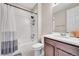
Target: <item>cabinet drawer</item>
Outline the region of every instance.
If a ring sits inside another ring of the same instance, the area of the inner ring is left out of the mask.
[[[74,56],[72,55],[67,53],[59,49],[58,50],[58,56]]]
[[[59,48],[60,48],[60,49],[72,54],[73,55],[79,56],[79,47],[74,46],[66,44],[67,43],[62,43],[57,41],[56,43],[56,47]]]
[[[44,42],[45,40],[45,42],[54,46],[55,46],[56,42],[51,39],[45,38]]]

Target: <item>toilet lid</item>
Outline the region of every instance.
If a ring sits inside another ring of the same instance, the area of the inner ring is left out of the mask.
[[[43,44],[41,43],[37,43],[32,46],[34,48],[42,48],[43,46]]]

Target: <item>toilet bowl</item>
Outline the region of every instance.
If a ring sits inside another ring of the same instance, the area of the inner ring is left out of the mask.
[[[37,56],[41,56],[43,53],[42,48],[43,50],[43,44],[41,43],[37,43],[33,45],[32,46],[32,47],[34,51],[34,55]]]

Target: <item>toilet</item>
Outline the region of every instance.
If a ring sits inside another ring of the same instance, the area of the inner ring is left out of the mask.
[[[32,46],[32,47],[34,51],[34,55],[37,56],[42,56],[43,54],[43,46],[45,46],[41,43],[37,43],[33,45]]]

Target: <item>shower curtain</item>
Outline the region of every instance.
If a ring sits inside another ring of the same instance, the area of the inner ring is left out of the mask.
[[[11,54],[17,50],[18,48],[18,43],[16,37],[15,33],[16,35],[16,28],[15,15],[15,8],[11,6],[5,4],[1,4],[1,21],[0,19],[1,24],[0,22],[1,28],[0,27],[1,31],[0,29],[1,37],[1,55],[6,55]]]

